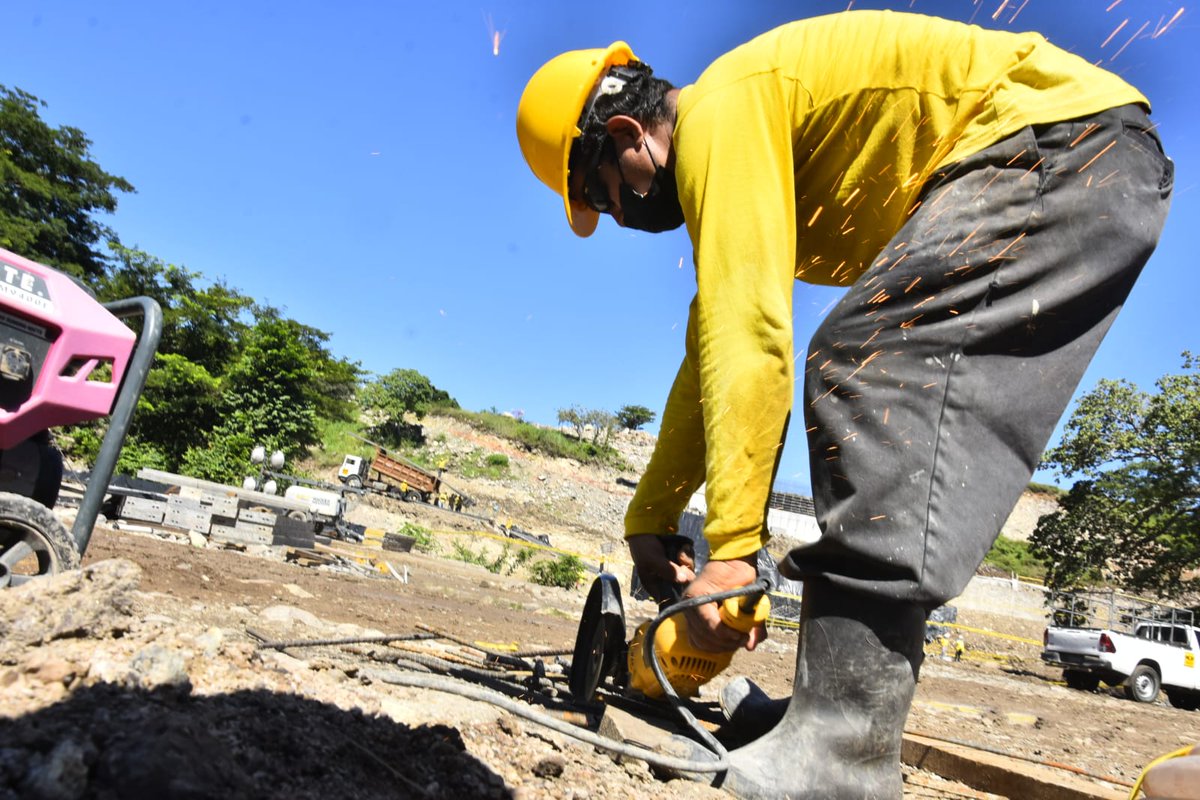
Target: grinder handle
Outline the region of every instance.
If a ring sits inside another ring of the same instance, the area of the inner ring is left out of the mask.
[[[765,623],[770,615],[770,602],[768,597],[764,592],[755,601],[754,594],[739,598],[735,597],[726,599],[720,606],[719,612],[722,623],[743,633],[749,634],[754,628]],[[752,606],[748,605],[753,602]]]

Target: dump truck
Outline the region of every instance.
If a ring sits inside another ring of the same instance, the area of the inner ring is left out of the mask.
[[[353,455],[346,455],[339,470],[338,479],[352,489],[367,489],[412,502],[438,503],[439,499],[444,499],[451,508],[457,509],[470,502],[466,497],[443,482],[440,470],[435,474],[405,460],[389,456],[383,448],[377,446],[374,456],[370,459]]]

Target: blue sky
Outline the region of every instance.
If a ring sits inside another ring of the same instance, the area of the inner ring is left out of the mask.
[[[470,409],[520,410],[531,421],[554,424],[557,409],[573,405],[611,410],[637,403],[660,412],[682,353],[687,307],[695,288],[685,231],[656,235],[622,230],[606,219],[590,240],[575,238],[565,223],[560,201],[527,171],[514,134],[516,104],[527,78],[546,60],[566,49],[602,46],[622,38],[664,78],[686,85],[716,56],[779,23],[847,8],[891,8],[938,15],[997,28],[1040,31],[1056,43],[1124,76],[1150,98],[1177,175],[1173,209],[1159,248],[1080,387],[1085,392],[1101,378],[1125,378],[1149,389],[1162,374],[1179,371],[1183,349],[1200,350],[1194,311],[1200,292],[1200,216],[1197,198],[1200,16],[1177,0],[947,0],[633,3],[474,2],[102,2],[6,0],[0,81],[46,100],[45,120],[80,127],[92,140],[95,160],[137,186],[108,221],[125,243],[228,284],[332,335],[331,349],[379,374],[398,367],[418,369]],[[795,344],[800,351],[838,291],[796,284]],[[795,425],[778,475],[783,488],[807,488],[807,450]]]

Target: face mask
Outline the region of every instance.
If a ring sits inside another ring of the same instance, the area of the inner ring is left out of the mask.
[[[623,218],[623,226],[654,233],[675,229],[685,223],[684,215],[678,196],[674,173],[657,164],[651,151],[647,151],[656,170],[649,188],[644,195],[638,194],[626,183],[622,173],[619,196]],[[619,159],[617,165],[620,170]]]

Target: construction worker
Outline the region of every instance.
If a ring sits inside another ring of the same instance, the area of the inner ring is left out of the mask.
[[[802,20],[766,33],[715,60],[692,85],[678,88],[660,78],[623,43],[557,55],[532,75],[519,102],[516,134],[534,175],[561,196],[571,230],[588,237],[604,212],[624,227],[657,232],[687,224],[697,283],[686,334],[686,353],[668,398],[658,443],[625,517],[627,541],[639,573],[689,583],[688,597],[745,585],[756,579],[756,554],[769,538],[764,514],[791,413],[795,363],[804,368],[803,422],[811,453],[810,475],[821,539],[790,551],[779,571],[805,583],[800,642],[791,701],[759,702],[740,714],[755,692],[730,697],[726,707],[759,737],[732,752],[722,786],[743,797],[901,797],[900,741],[920,665],[927,612],[957,595],[980,563],[1027,482],[1078,381],[1156,244],[1167,212],[1174,174],[1138,89],[1033,33],[998,32],[922,15],[862,10]],[[710,559],[699,574],[666,561],[659,535],[674,531],[687,499],[704,484]],[[792,342],[793,280],[848,287],[803,351]],[[693,644],[713,651],[756,646],[764,632],[743,635],[721,623],[714,603],[687,612]]]
[[[965,642],[962,636],[960,634],[956,639],[954,645],[954,662],[960,662],[965,651]]]

